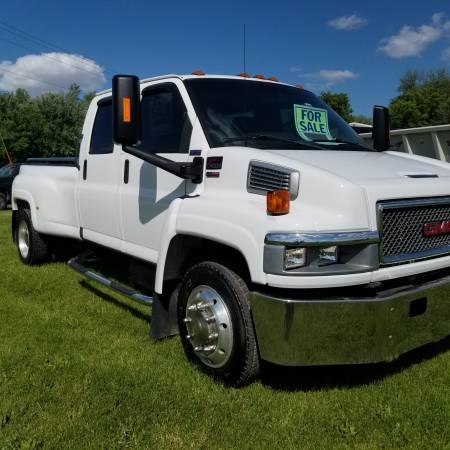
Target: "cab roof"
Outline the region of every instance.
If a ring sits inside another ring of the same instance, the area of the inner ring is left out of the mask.
[[[191,79],[227,79],[248,80],[260,82],[281,84],[294,87],[294,85],[288,83],[284,83],[277,81],[252,77],[246,77],[237,75],[235,76],[215,74],[196,75],[192,74],[168,74],[159,76],[141,79],[140,84],[149,82],[162,80],[166,79],[177,78],[183,81]],[[108,89],[96,93],[97,96],[106,94],[111,93],[112,89]]]

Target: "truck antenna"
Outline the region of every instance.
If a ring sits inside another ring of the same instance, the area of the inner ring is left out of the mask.
[[[243,72],[246,73],[246,25],[244,22],[243,29]]]

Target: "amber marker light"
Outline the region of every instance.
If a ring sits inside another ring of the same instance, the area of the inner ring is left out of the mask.
[[[254,74],[253,78],[260,79],[264,80],[265,78],[263,75],[259,74],[255,75]]]
[[[290,192],[287,190],[275,190],[277,191],[268,192],[266,197],[267,203],[267,213],[271,215],[281,215],[288,214],[290,209]]]
[[[123,122],[128,123],[132,122],[131,121],[131,101],[129,96],[126,96],[122,98],[123,112]]]
[[[204,76],[205,74],[206,73],[201,70],[196,70],[192,72],[192,75],[200,76]]]

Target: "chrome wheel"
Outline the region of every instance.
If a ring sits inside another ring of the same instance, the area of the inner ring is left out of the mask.
[[[17,239],[19,251],[23,259],[27,258],[29,254],[30,242],[29,232],[27,224],[23,219],[19,224],[18,229]]]
[[[208,286],[204,285],[198,285],[190,294],[187,301],[186,310],[186,315],[184,319],[188,333],[187,338],[192,346],[195,353],[201,360],[206,365],[212,368],[219,368],[225,365],[230,358],[233,346],[233,330],[231,318],[229,310],[226,304],[220,295],[215,290]]]

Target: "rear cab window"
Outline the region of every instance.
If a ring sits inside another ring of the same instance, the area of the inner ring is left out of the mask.
[[[112,108],[112,98],[108,98],[99,101],[92,132],[89,150],[89,154],[107,154],[112,153],[114,148],[113,139]]]

